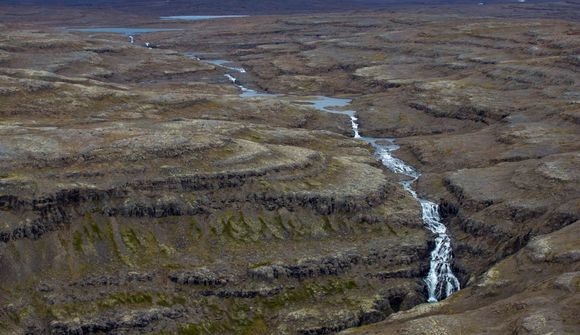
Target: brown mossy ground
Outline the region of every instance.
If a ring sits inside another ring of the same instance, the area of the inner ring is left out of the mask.
[[[18,23],[3,13],[0,40],[0,292],[0,329],[6,333],[69,332],[219,334],[325,334],[388,318],[384,323],[351,331],[366,334],[409,333],[512,333],[577,332],[577,282],[578,158],[578,24],[573,21],[541,19],[537,16],[563,16],[573,3],[545,6],[538,4],[416,12],[407,11],[243,18],[224,22],[163,23],[184,30],[146,35],[160,49],[147,49],[112,34],[85,34],[63,30],[62,15],[70,14],[66,26],[119,22],[117,15],[75,10],[59,13],[42,10],[43,18]],[[454,242],[455,270],[467,288],[443,303],[412,307],[425,301],[422,279],[427,269],[431,238],[421,226],[418,204],[398,185],[396,176],[382,168],[373,157],[371,147],[352,139],[349,118],[317,111],[287,98],[243,99],[223,75],[226,69],[188,58],[184,52],[232,60],[249,71],[238,79],[247,86],[280,93],[353,97],[363,136],[398,137],[399,156],[424,172],[416,186],[420,194],[440,203]],[[150,18],[137,15],[124,18],[123,25],[154,25]]]

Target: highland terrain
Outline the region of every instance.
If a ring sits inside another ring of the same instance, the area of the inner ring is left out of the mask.
[[[577,334],[580,330],[580,50],[579,2],[536,3],[378,10],[254,16],[201,21],[161,20],[145,8],[135,9],[0,5],[0,333],[11,334],[500,334]],[[394,154],[423,173],[413,186],[420,196],[437,203],[453,245],[453,270],[463,289],[438,303],[427,303],[425,281],[435,237],[423,225],[420,204],[402,187],[401,176],[383,166],[369,143],[354,138],[349,117],[314,108],[306,102],[319,95],[351,99],[362,136],[393,138],[400,147]],[[80,32],[70,28],[130,27],[175,29],[136,35],[132,45],[124,34]],[[226,75],[235,75],[235,84],[276,95],[245,97]],[[225,67],[210,61],[229,60]]]

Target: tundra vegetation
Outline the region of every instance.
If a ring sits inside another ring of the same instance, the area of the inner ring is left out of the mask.
[[[552,3],[470,6],[241,17],[204,21],[160,20],[143,8],[131,12],[73,7],[0,6],[0,333],[13,334],[368,334],[576,334],[580,307],[580,48],[579,3]],[[400,177],[379,164],[369,143],[352,138],[351,120],[345,115],[327,113],[295,101],[317,95],[352,98],[362,136],[396,138],[396,155],[423,173],[413,186],[422,197],[438,203],[454,247],[454,269],[463,289],[442,302],[427,304],[425,282],[434,236],[423,227],[419,203],[400,185]],[[177,29],[137,35],[133,44],[122,34],[76,32],[66,27],[121,26]],[[204,61],[224,58],[247,72],[235,74],[238,82],[257,91],[283,94],[245,99],[225,75],[233,70]]]

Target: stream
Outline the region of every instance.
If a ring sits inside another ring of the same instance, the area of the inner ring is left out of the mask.
[[[425,228],[435,235],[435,246],[430,255],[430,266],[428,274],[424,279],[427,288],[428,302],[435,302],[444,299],[460,289],[459,281],[452,271],[452,263],[453,259],[451,241],[446,228],[440,217],[438,204],[419,197],[413,187],[414,182],[420,177],[420,173],[411,166],[392,155],[399,147],[392,138],[377,138],[360,136],[358,120],[355,110],[345,110],[351,103],[353,99],[344,99],[321,96],[314,97],[296,97],[295,103],[307,104],[320,111],[331,113],[347,115],[351,121],[353,138],[365,141],[374,147],[376,156],[386,168],[403,177],[401,184],[405,190],[411,194],[420,204],[422,213],[422,220]],[[235,73],[224,74],[241,92],[240,96],[245,98],[262,97],[283,97],[284,95],[257,92],[244,86],[234,77]],[[206,62],[223,67],[234,72],[246,73],[245,69],[228,65],[230,62],[222,60],[206,61]]]

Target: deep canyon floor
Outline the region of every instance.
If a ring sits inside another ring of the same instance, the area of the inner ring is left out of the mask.
[[[0,6],[0,333],[13,334],[393,334],[578,334],[580,330],[580,33],[578,1],[556,3],[362,11],[326,14],[270,15],[198,21],[164,21],[142,9],[131,12],[106,9]],[[463,289],[441,302],[427,304],[425,281],[435,237],[423,226],[420,204],[400,185],[401,177],[383,166],[368,143],[353,138],[349,116],[327,113],[300,102],[319,95],[351,99],[362,136],[393,138],[400,147],[394,154],[423,173],[413,186],[420,196],[438,203],[454,247],[453,270]],[[134,45],[125,34],[77,32],[69,28],[124,27],[176,29],[136,35]],[[226,75],[234,72],[239,85],[280,96],[243,97]],[[226,68],[207,60],[229,60]]]

